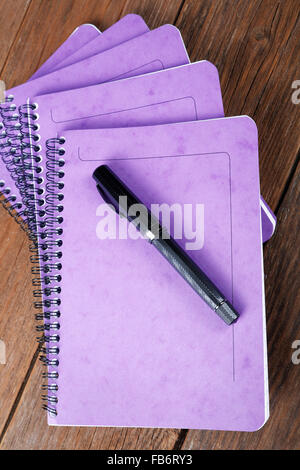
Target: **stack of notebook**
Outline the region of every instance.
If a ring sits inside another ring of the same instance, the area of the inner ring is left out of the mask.
[[[1,203],[29,235],[36,314],[43,345],[42,360],[45,365],[43,396],[50,425],[130,426],[216,429],[249,431],[260,428],[268,418],[268,395],[262,245],[273,234],[276,219],[260,195],[257,127],[248,116],[225,117],[217,68],[208,61],[190,62],[179,31],[173,25],[164,25],[150,32],[142,17],[127,15],[102,34],[92,25],[81,25],[28,82],[7,91],[1,110],[2,122],[0,175]],[[105,209],[92,177],[95,168],[108,164],[148,206],[153,204],[184,208],[185,227],[179,243],[222,291],[240,314],[239,320],[231,327],[222,322],[159,254],[141,238],[124,236],[125,221],[117,222]]]

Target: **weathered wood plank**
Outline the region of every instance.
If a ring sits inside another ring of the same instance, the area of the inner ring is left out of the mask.
[[[1,72],[7,57],[7,56],[14,42],[17,33],[22,24],[23,21],[30,4],[30,0],[15,0],[13,3],[9,0],[1,0],[0,5],[0,31],[1,37],[0,60],[0,70]]]
[[[261,430],[255,433],[222,432],[202,431],[189,431],[183,445],[183,449],[300,449],[300,364],[294,365],[291,359],[293,351],[292,344],[295,340],[300,340],[300,322],[299,318],[300,302],[300,282],[299,271],[300,245],[299,241],[300,225],[299,211],[300,203],[300,163],[278,213],[278,229],[272,240],[267,245],[265,249],[265,265],[268,345],[270,392],[270,419]]]
[[[32,299],[31,276],[29,266],[28,242],[25,234],[11,217],[0,206],[0,337],[6,344],[6,365],[0,365],[0,434],[9,415],[12,406],[21,386],[36,348],[32,310]]]
[[[128,13],[133,13],[141,15],[143,17],[150,29],[153,29],[168,23],[173,24],[176,19],[182,5],[183,1],[181,0],[150,0],[127,0],[124,8],[122,12],[122,16]]]
[[[26,281],[26,291],[21,290],[16,292],[16,302],[19,306],[18,314],[24,321],[23,330],[14,331],[0,327],[0,333],[5,330],[5,340],[8,345],[8,352],[14,360],[1,369],[0,394],[1,404],[0,435],[4,432],[5,440],[3,444],[5,448],[113,448],[123,447],[128,448],[172,448],[179,434],[179,430],[106,429],[82,428],[47,428],[46,415],[41,409],[41,386],[40,363],[34,364],[32,360],[36,350],[30,282],[29,255],[24,236],[2,210],[3,224],[0,224],[0,232],[7,233],[14,227],[17,239],[1,248],[10,255],[18,243],[23,246],[20,252],[19,271],[23,270]],[[79,23],[90,22],[96,24],[103,30],[118,19],[120,14],[135,13],[141,14],[151,28],[170,22],[175,20],[180,3],[179,1],[168,1],[163,4],[156,0],[149,7],[149,2],[125,1],[102,2],[94,1],[61,1],[47,2],[46,10],[43,10],[43,1],[38,0],[34,2],[23,26],[18,35],[18,39],[12,50],[4,72],[9,87],[26,80],[35,70],[73,30]],[[8,285],[7,279],[3,278],[3,282],[0,286],[0,295],[7,304],[13,306],[11,302],[16,290],[16,284]],[[10,310],[6,312],[0,307],[1,316],[6,323],[8,317],[14,325],[14,317]],[[22,58],[33,57],[32,61],[22,68],[19,62]],[[10,276],[16,269],[12,261],[8,261]],[[51,31],[60,29],[57,37],[51,39]],[[51,23],[51,30],[49,32],[49,18],[55,18],[55,24]],[[43,53],[39,55],[41,47],[41,37],[43,37],[44,47]],[[14,349],[10,347],[10,341],[14,341]],[[4,261],[0,264],[4,267],[8,264]],[[6,288],[6,297],[1,295]],[[15,365],[22,362],[22,368]],[[38,25],[34,24],[39,17]],[[24,295],[25,303],[21,301]]]
[[[300,107],[293,104],[291,100],[292,91],[291,85],[300,75],[300,3],[296,0],[257,0],[249,2],[242,0],[228,0],[210,1],[186,0],[176,24],[181,31],[192,61],[205,58],[213,62],[219,69],[223,94],[225,112],[227,116],[247,114],[254,118],[258,126],[260,142],[260,158],[262,194],[274,210],[288,178],[290,169],[295,159],[300,143],[299,125],[300,121]]]

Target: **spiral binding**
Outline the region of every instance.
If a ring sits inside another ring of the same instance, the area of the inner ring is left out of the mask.
[[[60,299],[61,289],[60,285],[62,278],[61,274],[62,242],[60,238],[63,232],[61,225],[63,221],[61,214],[63,210],[62,202],[64,197],[61,192],[64,187],[62,179],[64,175],[62,168],[65,163],[63,156],[65,152],[61,146],[65,142],[65,138],[54,138],[46,141],[46,186],[44,191],[42,186],[44,181],[41,175],[43,169],[40,165],[42,158],[39,153],[41,149],[37,142],[39,142],[37,104],[27,104],[19,107],[20,123],[20,131],[22,136],[23,173],[25,192],[24,198],[28,213],[27,221],[31,234],[32,243],[30,247],[31,254],[30,258],[32,265],[34,307],[38,312],[34,315],[38,323],[36,327],[37,332],[42,334],[36,339],[42,346],[40,360],[47,368],[47,372],[43,373],[43,378],[48,381],[41,388],[48,393],[42,395],[43,408],[52,415],[56,416],[58,399],[56,395],[58,388],[59,345],[60,339],[59,332],[60,326],[59,319],[61,315],[60,308],[61,301]]]
[[[2,120],[0,124],[0,156],[20,193],[23,201],[24,191],[24,181],[22,173],[21,137],[20,129],[19,116],[16,112],[16,106],[13,102],[13,95],[9,95],[5,100],[5,102],[0,104],[0,112]],[[11,193],[11,189],[5,185],[5,180],[0,180],[0,191],[1,193],[0,202],[4,208],[15,220],[24,231],[29,235],[29,232],[26,221],[27,214],[23,204],[19,201],[17,201],[17,197]]]

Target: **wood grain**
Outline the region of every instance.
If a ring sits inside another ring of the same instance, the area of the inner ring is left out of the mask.
[[[300,4],[298,0],[279,1],[269,0],[258,0],[247,2],[243,0],[195,1],[186,0],[176,24],[181,31],[192,61],[205,58],[213,62],[219,70],[226,116],[249,114],[256,121],[259,133],[261,181],[262,194],[273,209],[275,209],[289,176],[289,172],[295,160],[300,144],[300,107],[295,106],[291,101],[292,91],[291,86],[293,81],[300,77]]]
[[[122,15],[129,13],[133,13],[141,15],[143,17],[150,29],[153,29],[168,23],[172,24],[175,22],[182,5],[185,2],[181,0],[151,0],[153,1],[145,0],[127,0],[123,10]]]
[[[0,434],[4,427],[30,365],[33,356],[36,348],[32,310],[32,299],[31,276],[29,265],[29,259],[28,242],[25,234],[11,217],[0,207],[0,323],[0,337],[6,344],[6,365],[0,367]]]
[[[293,352],[292,343],[296,340],[300,340],[300,279],[299,275],[300,241],[299,237],[300,229],[299,209],[300,205],[300,165],[299,163],[296,172],[278,213],[278,225],[276,233],[265,249],[264,255],[265,261],[265,274],[267,317],[270,392],[270,418],[263,428],[255,433],[222,432],[202,431],[189,431],[183,445],[183,449],[300,449],[300,365],[293,365],[291,358]]]
[[[9,0],[0,0],[0,32],[1,36],[0,59],[0,71],[1,71],[7,59],[8,54],[14,42],[16,35],[22,24],[26,13],[29,7],[31,0],[23,1],[25,0],[15,0],[13,3]]]
[[[230,433],[222,432],[110,428],[49,428],[46,424],[46,415],[42,412],[40,399],[41,365],[37,359],[33,317],[28,252],[25,236],[0,206],[0,338],[6,342],[8,353],[8,363],[0,368],[0,448],[5,449],[170,449],[176,447],[209,449],[226,448],[300,448],[299,393],[299,379],[300,367],[291,363],[291,343],[300,337],[298,313],[300,305],[299,292],[299,196],[300,170],[296,163],[299,146],[299,107],[291,103],[291,82],[300,78],[299,59],[299,18],[300,6],[298,0],[268,0],[247,2],[243,0],[95,0],[14,0],[14,13],[5,26],[1,14],[8,11],[6,7],[10,0],[2,1],[0,5],[0,38],[5,47],[0,53],[1,78],[11,87],[26,80],[78,25],[89,21],[103,30],[128,12],[141,14],[151,29],[165,23],[175,23],[182,33],[192,60],[208,59],[217,65],[220,73],[226,115],[246,113],[255,118],[259,128],[262,192],[273,208],[278,207],[279,223],[276,236],[265,248],[265,260],[271,401],[271,418],[264,428],[256,433]]]

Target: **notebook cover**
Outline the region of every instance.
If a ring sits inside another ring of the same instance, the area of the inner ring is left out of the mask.
[[[64,183],[63,217],[62,248],[61,293],[48,295],[48,301],[60,297],[59,366],[50,366],[49,372],[59,372],[57,398],[56,417],[49,416],[49,425],[68,425],[158,427],[253,431],[261,427],[268,417],[268,392],[261,227],[257,128],[248,116],[133,128],[66,131],[64,176],[60,181]],[[200,206],[202,217],[196,219],[188,214],[186,219],[197,227],[197,244],[187,249],[188,236],[178,241],[226,295],[241,315],[237,323],[229,328],[220,320],[146,240],[117,237],[109,240],[103,231],[103,203],[91,175],[96,167],[104,163],[108,164],[149,208],[152,203]]]
[[[189,62],[186,51],[179,32],[174,26],[166,25],[157,29],[87,59],[75,64],[9,90],[6,92],[7,96],[13,96],[13,103],[17,108],[27,102],[28,97],[43,93],[48,93],[101,82],[115,79],[120,75],[123,77],[137,75],[159,69],[167,68]],[[12,185],[12,180],[5,168],[5,181]],[[101,39],[105,38],[105,32],[101,35]]]

